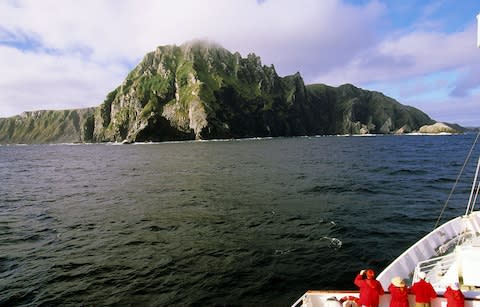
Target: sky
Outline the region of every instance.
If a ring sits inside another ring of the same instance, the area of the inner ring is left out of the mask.
[[[127,75],[142,59],[145,54],[162,45],[178,45],[192,40],[205,39],[216,43],[233,52],[239,51],[243,57],[252,52],[261,57],[264,65],[274,65],[279,75],[284,76],[300,72],[307,84],[320,83],[336,86],[347,83],[369,90],[382,92],[403,104],[418,108],[437,121],[455,123],[468,127],[480,127],[480,51],[477,47],[477,15],[480,11],[480,1],[476,0],[203,0],[9,0],[0,0],[0,118],[17,115],[25,111],[81,108],[101,105],[108,93],[120,85]]]

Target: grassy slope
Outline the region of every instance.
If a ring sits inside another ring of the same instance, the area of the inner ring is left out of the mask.
[[[25,115],[0,120],[0,143],[36,143],[122,140],[142,122],[148,124],[138,136],[138,140],[188,139],[193,137],[189,124],[191,100],[199,100],[207,116],[208,125],[202,132],[202,138],[325,134],[349,133],[353,122],[366,125],[375,133],[382,133],[381,129],[390,126],[397,129],[407,124],[412,130],[433,122],[426,114],[414,108],[402,105],[396,101],[377,92],[366,91],[347,84],[336,88],[321,84],[305,85],[299,74],[280,78],[273,67],[262,66],[259,56],[250,53],[245,59],[220,47],[200,43],[180,46],[165,46],[147,54],[139,65],[131,71],[124,82],[107,96],[104,102],[97,109],[30,112]],[[162,113],[166,108],[170,110],[170,119],[163,118]]]
[[[92,133],[88,130],[91,124],[87,124],[92,118],[94,110],[92,107],[87,109],[52,111],[44,111],[26,112],[21,115],[8,118],[4,118],[0,119],[0,143],[4,144],[13,143],[64,143],[81,142],[85,141],[85,137]]]

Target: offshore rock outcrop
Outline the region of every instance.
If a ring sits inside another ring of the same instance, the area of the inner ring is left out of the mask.
[[[421,133],[435,134],[442,133],[457,133],[459,132],[459,128],[456,129],[444,123],[438,122],[432,125],[425,125],[421,127],[420,128],[418,132]]]
[[[331,134],[404,133],[416,131],[422,126],[436,123],[428,115],[412,107],[405,106],[378,92],[363,90],[350,84],[334,87],[321,84],[305,85],[300,74],[283,77],[278,76],[273,65],[265,67],[254,53],[244,58],[238,53],[232,53],[220,46],[203,42],[192,42],[178,46],[162,46],[147,54],[143,59],[128,75],[123,83],[107,95],[105,100],[99,107],[80,110],[28,112],[22,115],[0,120],[0,143],[90,142],[129,142],[251,137]]]

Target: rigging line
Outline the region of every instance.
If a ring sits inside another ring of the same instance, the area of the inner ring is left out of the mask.
[[[476,193],[473,201],[472,204],[471,212],[475,211],[474,210],[474,207],[476,203],[479,193],[480,189],[480,182],[479,180],[477,187]]]
[[[475,193],[475,195],[472,202],[469,201],[469,209],[467,208],[468,213],[465,214],[467,215],[473,212],[474,208],[480,189],[480,181],[475,182],[474,180],[474,183],[472,187],[472,193],[470,198],[471,200],[474,193]],[[456,246],[458,246],[466,240],[466,237],[469,231],[466,227],[462,232],[462,237],[459,238],[456,243]],[[480,156],[478,165],[480,168]],[[478,167],[477,168],[477,175],[478,173]],[[470,203],[471,205],[472,203],[471,208],[470,207]]]
[[[474,200],[475,187],[477,183],[477,180],[480,169],[480,156],[477,163],[477,165],[476,170],[472,186],[471,191],[469,198],[467,209],[465,214],[468,215],[472,210],[473,212],[473,207],[475,203],[476,195]]]
[[[475,139],[465,160],[463,165],[449,194],[439,215],[435,224],[434,229],[438,226],[445,210],[453,193],[455,190],[461,176],[473,152],[476,144],[480,136],[480,129]]]

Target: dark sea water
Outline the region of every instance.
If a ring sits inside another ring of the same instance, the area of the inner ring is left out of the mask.
[[[126,145],[64,145],[0,146],[0,305],[13,306],[92,306],[115,305],[148,306],[210,306],[239,305],[289,306],[308,289],[354,289],[353,278],[360,269],[372,268],[379,272],[404,250],[432,229],[476,135],[448,136],[316,137]],[[444,214],[447,219],[464,212],[474,169],[470,164]]]

